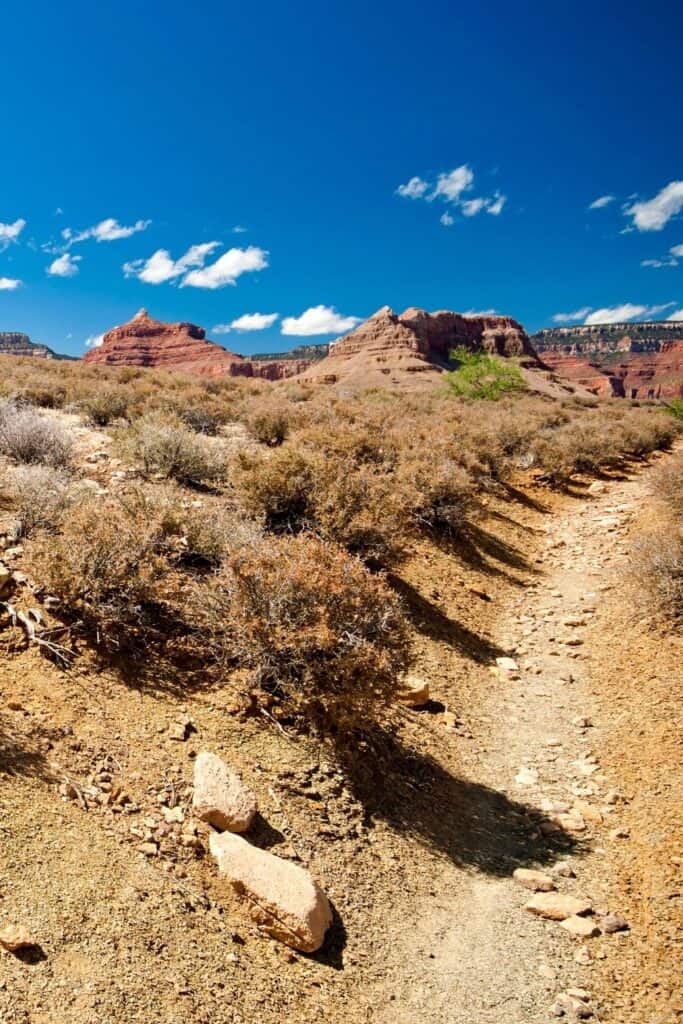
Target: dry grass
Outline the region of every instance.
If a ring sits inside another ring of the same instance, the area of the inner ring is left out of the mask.
[[[123,458],[139,466],[145,476],[169,477],[187,484],[205,484],[223,480],[227,472],[226,458],[222,448],[191,430],[175,419],[156,414],[150,414],[140,418],[128,427],[119,429],[115,435],[118,450]]]
[[[48,416],[29,406],[21,406],[12,401],[0,402],[0,452],[21,463],[34,464],[39,463],[47,466],[60,467],[66,466],[70,463],[72,446],[70,438],[62,427]]]
[[[568,486],[576,473],[592,474],[669,445],[681,426],[657,408],[636,408],[625,402],[558,402],[525,393],[490,403],[459,400],[444,392],[400,396],[377,389],[345,398],[333,390],[241,380],[206,379],[137,369],[13,360],[2,386],[7,399],[0,406],[0,448],[14,460],[60,466],[69,458],[69,437],[35,405],[77,410],[96,428],[113,434],[116,452],[147,481],[96,498],[65,478],[34,470],[14,474],[5,499],[22,525],[32,574],[61,599],[65,614],[98,649],[151,664],[163,676],[163,664],[181,665],[188,680],[199,665],[203,679],[222,679],[233,666],[249,669],[260,686],[278,694],[284,708],[334,727],[372,715],[372,708],[386,700],[409,658],[406,626],[395,597],[378,570],[394,569],[420,536],[447,538],[457,552],[458,536],[480,513],[481,497],[492,490],[504,496],[521,475],[558,487]],[[671,531],[650,556],[651,579],[676,580],[677,534]],[[658,489],[674,508],[681,488],[662,471]],[[200,505],[196,487],[209,491]]]
[[[654,526],[637,539],[634,552],[635,568],[643,582],[643,589],[649,604],[649,611],[671,628],[678,628],[683,622],[683,453],[679,453],[658,468],[653,477],[652,491],[659,504],[660,513]]]

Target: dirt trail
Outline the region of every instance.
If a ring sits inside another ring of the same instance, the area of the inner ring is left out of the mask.
[[[608,967],[617,975],[642,928],[627,908],[634,931],[591,939],[589,964],[575,961],[582,942],[522,909],[530,893],[511,879],[515,867],[545,867],[569,856],[577,878],[558,878],[558,890],[590,898],[596,911],[627,912],[607,898],[621,839],[609,838],[627,811],[608,794],[623,783],[599,767],[605,732],[615,725],[594,692],[622,639],[618,620],[607,615],[621,589],[627,531],[646,492],[649,468],[629,479],[609,481],[579,499],[546,498],[556,509],[538,508],[530,498],[490,504],[489,518],[477,527],[475,551],[421,547],[403,580],[419,647],[418,669],[431,683],[435,709],[404,713],[400,733],[387,735],[391,756],[370,769],[365,752],[353,752],[357,778],[340,774],[315,742],[230,714],[231,688],[194,693],[128,682],[83,658],[66,674],[5,635],[6,657],[0,661],[0,919],[20,922],[38,937],[42,954],[34,963],[0,955],[0,1019],[11,1024],[188,1024],[275,1024],[290,1018],[304,1024],[547,1024],[555,996],[571,985],[588,988],[597,1022],[643,1024],[651,1018],[614,1013],[600,981]],[[179,826],[168,826],[162,812],[172,794],[189,821],[193,757],[203,747],[223,755],[258,793],[262,822],[252,841],[308,865],[335,903],[340,917],[322,951],[314,957],[295,956],[264,938],[218,878],[205,848],[178,845]],[[134,802],[125,814],[96,799],[86,807],[60,793],[62,777],[87,787],[106,760]],[[92,476],[106,483],[106,459],[95,454],[97,436],[83,436],[84,457],[93,459]],[[181,744],[168,735],[173,722],[189,714],[196,732]],[[546,837],[539,825],[575,808],[562,830]],[[159,841],[159,856],[149,859],[136,848],[147,832]],[[519,673],[494,670],[495,658],[510,654],[518,661]]]
[[[592,496],[546,521],[547,539],[539,558],[540,577],[525,587],[494,635],[500,647],[512,652],[520,673],[499,671],[501,679],[484,711],[490,722],[489,741],[471,770],[473,785],[499,793],[501,801],[481,800],[481,834],[497,835],[499,860],[468,876],[452,864],[442,865],[433,887],[440,894],[439,907],[416,916],[415,927],[389,955],[388,984],[402,974],[377,1017],[383,1024],[407,1024],[416,1020],[438,1024],[532,1024],[552,1019],[550,1008],[556,996],[568,987],[582,987],[591,991],[594,1019],[613,1019],[590,979],[595,961],[617,957],[620,944],[629,942],[629,932],[594,937],[577,963],[576,953],[585,942],[567,934],[557,923],[542,920],[521,909],[531,894],[510,878],[515,865],[546,868],[567,855],[577,877],[556,879],[559,891],[591,899],[599,925],[601,912],[620,913],[620,908],[606,905],[604,879],[609,876],[610,849],[621,840],[609,834],[620,825],[620,808],[611,790],[620,780],[606,777],[593,739],[602,723],[592,718],[592,663],[598,642],[605,649],[620,646],[621,638],[590,629],[592,623],[619,584],[627,553],[622,542],[646,490],[647,472],[626,479],[592,486]],[[548,851],[548,840],[530,823],[526,845],[510,826],[515,812],[499,815],[500,805],[505,799],[538,808],[551,819],[563,815],[565,853]]]

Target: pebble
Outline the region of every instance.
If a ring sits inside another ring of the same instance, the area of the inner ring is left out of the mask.
[[[601,920],[601,926],[603,931],[607,934],[612,934],[617,932],[626,931],[630,929],[628,922],[624,918],[617,915],[607,914]]]
[[[538,771],[533,768],[522,767],[515,777],[515,781],[520,785],[535,785],[538,781]]]
[[[513,873],[513,878],[523,886],[535,892],[551,892],[557,888],[551,877],[537,870],[522,868],[517,868]]]
[[[569,895],[553,892],[541,892],[533,896],[525,905],[524,909],[538,916],[553,920],[563,921],[574,916],[590,913],[593,907],[590,901]]]
[[[567,861],[559,861],[551,868],[552,874],[562,877],[569,878],[575,878],[576,876],[571,864]]]
[[[600,929],[591,919],[577,915],[571,915],[560,922],[560,926],[574,936],[582,938],[590,938],[600,935]]]
[[[8,951],[13,952],[36,945],[36,943],[26,928],[20,925],[9,925],[0,931],[0,945]]]

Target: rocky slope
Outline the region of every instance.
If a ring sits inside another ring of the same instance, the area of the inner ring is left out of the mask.
[[[601,396],[659,399],[668,399],[683,396],[683,324],[665,321],[630,324],[626,323],[545,329],[533,335],[531,340],[547,365],[560,375],[578,383]]]
[[[203,328],[187,322],[167,323],[151,318],[146,310],[140,310],[132,320],[107,332],[102,345],[83,356],[86,362],[125,366],[156,367],[213,376],[242,376],[278,380],[301,372],[308,367],[308,360],[253,361],[234,353],[207,339]]]
[[[19,332],[0,332],[0,355],[26,356],[51,359],[62,358],[45,345],[33,343],[27,334]]]
[[[346,383],[367,386],[391,383],[404,384],[418,377],[429,380],[449,368],[449,351],[458,347],[481,350],[499,355],[520,357],[523,365],[541,369],[541,364],[522,326],[511,318],[500,316],[470,317],[447,311],[431,313],[412,307],[398,316],[388,307],[383,307],[351,333],[331,344],[328,356],[308,368],[300,378],[307,383]]]

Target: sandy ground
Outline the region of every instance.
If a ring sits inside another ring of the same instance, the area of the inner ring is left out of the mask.
[[[39,1024],[138,1022],[345,1022],[477,1024],[534,1024],[550,1021],[553,1000],[568,987],[585,987],[594,1020],[635,1024],[668,1024],[676,1018],[675,959],[681,924],[674,861],[680,825],[673,793],[680,778],[680,710],[672,699],[682,660],[675,641],[637,623],[624,599],[629,537],[646,492],[648,470],[606,482],[603,492],[563,498],[539,492],[490,505],[488,517],[457,550],[421,546],[397,580],[414,622],[419,672],[430,680],[433,702],[422,712],[403,712],[370,746],[353,750],[350,775],[337,763],[338,752],[231,713],[232,689],[190,693],[130,678],[126,684],[84,654],[69,672],[59,671],[7,630],[0,670],[0,924],[18,922],[29,929],[38,943],[30,956],[0,955],[0,1021]],[[321,952],[307,958],[263,938],[217,876],[201,828],[193,845],[184,845],[194,756],[204,747],[225,756],[254,788],[262,811],[252,840],[309,867],[335,903],[336,921]],[[571,862],[576,878],[558,878],[558,889],[590,899],[598,926],[607,912],[625,917],[629,930],[582,941],[522,909],[530,894],[510,877],[516,866],[551,868],[561,858]],[[132,801],[122,810],[106,801],[109,785],[121,785]],[[173,724],[186,715],[193,726],[185,742],[171,738]],[[152,859],[136,849],[148,835],[160,843]],[[495,669],[500,656],[513,656],[520,672]],[[165,810],[180,806],[185,822],[167,825]],[[76,786],[78,799],[64,794],[65,781]]]

